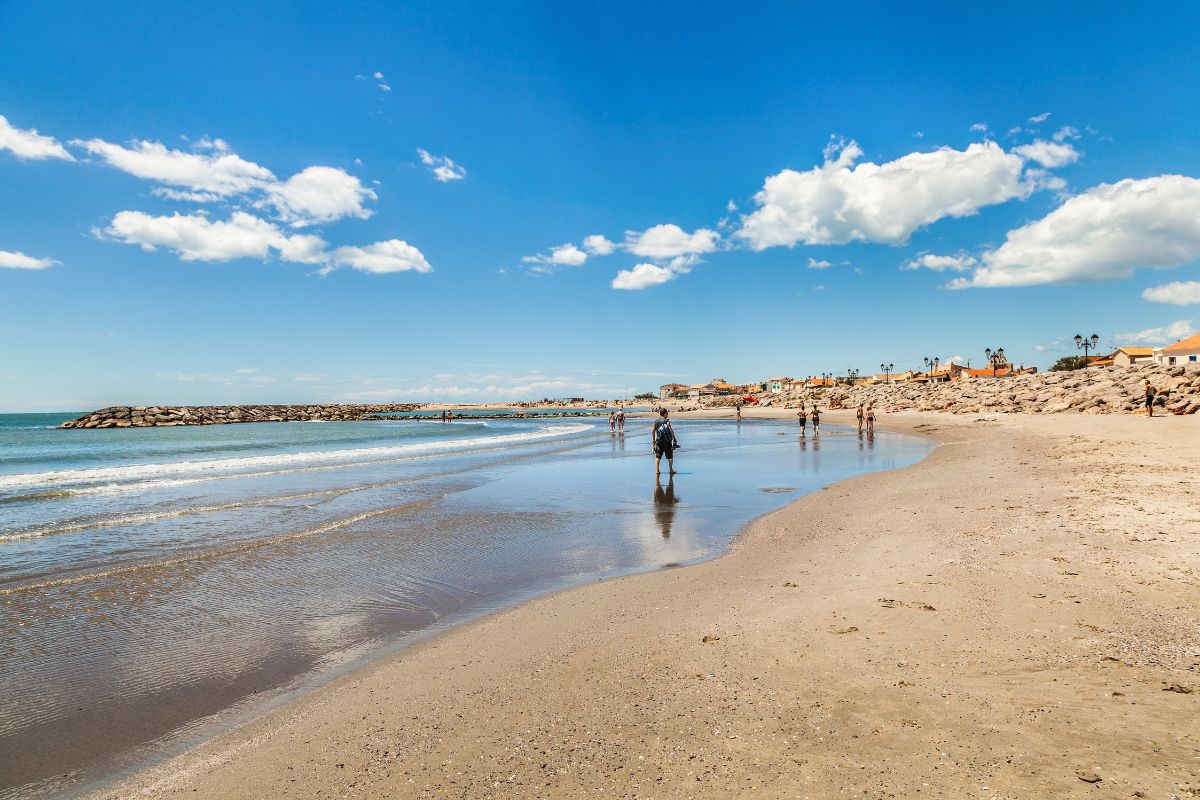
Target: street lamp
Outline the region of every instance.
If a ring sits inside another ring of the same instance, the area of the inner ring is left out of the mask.
[[[935,357],[931,359],[927,357],[924,360],[924,364],[929,375],[929,382],[932,386],[933,380],[933,372],[935,372],[940,363],[940,357]]]
[[[821,373],[822,385],[832,385],[832,381],[833,375],[830,371]]]
[[[993,377],[996,377],[997,369],[999,366],[1007,364],[1003,348],[999,348],[994,352],[989,348],[985,348],[985,358],[991,363],[993,370]]]
[[[881,363],[880,367],[881,371],[885,371],[885,384],[890,384],[890,376],[894,368],[894,363],[889,363],[885,364]]]
[[[860,375],[860,370],[856,369],[849,369],[848,367],[847,373],[848,383],[853,384],[857,380]]]
[[[1084,350],[1084,354],[1083,367],[1086,368],[1088,361],[1088,351],[1093,350],[1098,346],[1099,338],[1097,334],[1093,333],[1090,338],[1085,338],[1077,334],[1074,338],[1075,343],[1077,347]]]

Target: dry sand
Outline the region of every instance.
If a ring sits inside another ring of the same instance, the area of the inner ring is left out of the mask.
[[[928,459],[908,469],[858,478],[815,493],[751,525],[730,554],[705,564],[595,584],[546,597],[457,629],[338,681],[99,796],[278,797],[784,797],[1185,798],[1200,796],[1200,576],[1200,424],[1193,418],[1051,416],[986,420],[930,414],[884,416],[880,427],[931,434],[942,443]],[[825,421],[849,421],[846,414],[828,413]]]

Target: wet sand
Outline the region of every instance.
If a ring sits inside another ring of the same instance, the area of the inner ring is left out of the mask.
[[[1190,797],[1200,792],[1200,480],[1194,464],[1200,433],[1194,418],[1052,416],[985,419],[929,414],[885,415],[879,427],[928,434],[942,443],[929,458],[908,469],[856,478],[815,493],[751,524],[730,554],[710,562],[585,586],[530,602],[465,626],[361,670],[97,796],[282,797],[834,797]],[[846,413],[828,413],[826,421],[849,421]]]

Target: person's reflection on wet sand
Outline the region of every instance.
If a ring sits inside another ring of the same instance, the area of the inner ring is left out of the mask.
[[[656,484],[653,497],[655,519],[660,529],[664,539],[669,539],[676,514],[676,505],[679,501],[675,494],[673,476],[669,477],[667,485],[664,489],[658,476],[656,476]]]

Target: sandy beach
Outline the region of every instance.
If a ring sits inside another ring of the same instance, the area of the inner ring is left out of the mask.
[[[1195,418],[1063,415],[990,417],[908,413],[883,416],[879,427],[934,437],[941,446],[914,467],[854,479],[819,491],[751,524],[728,555],[698,565],[596,583],[536,600],[456,629],[339,680],[95,797],[810,797],[1200,797],[1200,483],[1193,463],[1200,441]],[[826,421],[851,422],[849,412],[829,412]]]

